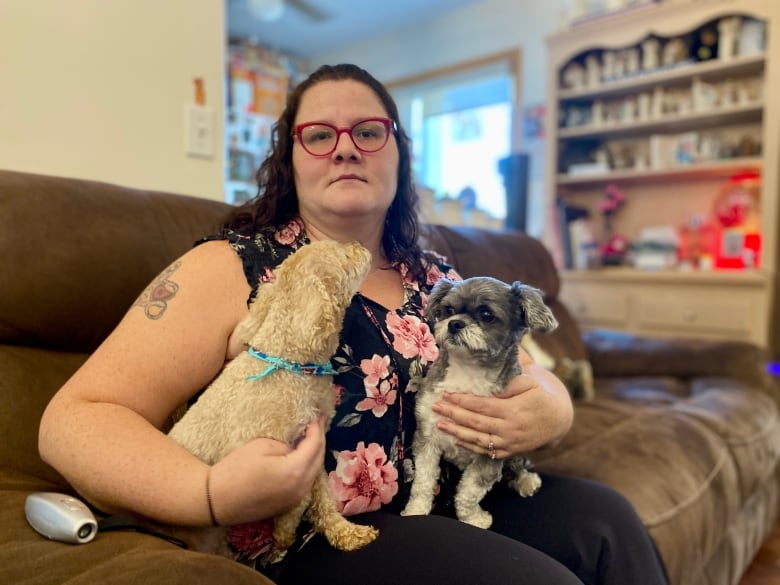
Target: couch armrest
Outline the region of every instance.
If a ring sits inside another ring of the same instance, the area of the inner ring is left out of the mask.
[[[723,341],[674,338],[670,339],[640,336],[626,333],[601,330],[596,330],[583,333],[583,338],[595,377],[671,376],[683,379],[702,377],[722,377],[738,379],[754,387],[765,389],[778,399],[778,383],[767,371],[768,353],[754,344],[740,341]]]

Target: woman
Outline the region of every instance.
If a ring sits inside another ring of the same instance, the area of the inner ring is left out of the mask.
[[[171,265],[150,287],[176,283],[176,292],[162,311],[150,318],[139,308],[132,308],[103,344],[53,398],[43,417],[40,434],[40,454],[101,510],[130,512],[171,524],[203,526],[216,522],[230,526],[229,539],[239,558],[284,583],[560,583],[664,583],[664,571],[650,539],[629,504],[615,492],[587,481],[544,475],[542,490],[532,498],[524,499],[498,485],[483,502],[496,519],[490,532],[451,519],[450,498],[451,476],[443,482],[436,514],[423,517],[399,517],[406,499],[413,466],[414,394],[407,387],[410,375],[421,374],[437,354],[421,310],[432,284],[443,275],[458,276],[439,258],[421,252],[417,244],[416,197],[411,180],[409,141],[398,123],[397,108],[383,85],[357,66],[341,65],[321,68],[290,93],[286,109],[274,129],[271,154],[258,171],[260,196],[236,212],[220,235],[206,239]],[[267,439],[252,440],[209,469],[161,432],[176,407],[193,399],[242,348],[233,334],[255,292],[276,265],[301,246],[318,239],[358,240],[373,253],[373,266],[348,312],[338,353],[333,357],[340,402],[326,440],[322,421],[312,421],[304,438],[293,448]],[[500,397],[453,395],[436,405],[443,430],[477,453],[493,449],[498,457],[528,452],[561,439],[572,424],[572,405],[563,384],[520,351],[524,374],[514,378]],[[299,542],[279,563],[269,537],[269,518],[296,505],[310,486],[324,459],[343,512],[380,529],[380,539],[357,552],[339,553],[318,537]]]

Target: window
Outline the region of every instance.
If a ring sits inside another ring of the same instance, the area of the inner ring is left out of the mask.
[[[388,84],[399,106],[401,121],[413,141],[413,169],[417,183],[432,190],[437,200],[448,199],[460,200],[464,210],[480,209],[496,220],[502,220],[506,217],[507,207],[504,179],[499,170],[499,161],[513,153],[519,56],[518,52],[512,51],[474,62],[461,64],[447,69]]]

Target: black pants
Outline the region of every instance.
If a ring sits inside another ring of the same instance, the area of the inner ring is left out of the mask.
[[[489,532],[441,515],[403,517],[378,512],[351,518],[357,522],[372,524],[381,530],[377,541],[357,551],[345,553],[332,549],[320,535],[315,537],[290,559],[278,580],[281,585],[303,584],[316,585],[499,585],[526,584],[661,585],[667,583],[665,570],[653,543],[629,502],[614,490],[595,482],[563,476],[542,475],[542,489],[531,498],[522,498],[502,485],[495,487],[481,504],[493,514],[493,524]]]

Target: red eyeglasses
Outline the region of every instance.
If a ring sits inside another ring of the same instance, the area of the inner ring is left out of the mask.
[[[356,148],[362,152],[371,153],[381,150],[387,143],[391,132],[397,132],[397,126],[395,122],[387,118],[369,118],[358,122],[349,128],[338,128],[330,124],[319,122],[313,122],[300,124],[295,127],[294,135],[307,153],[315,157],[328,156],[335,151],[339,138],[342,133],[348,134]]]

